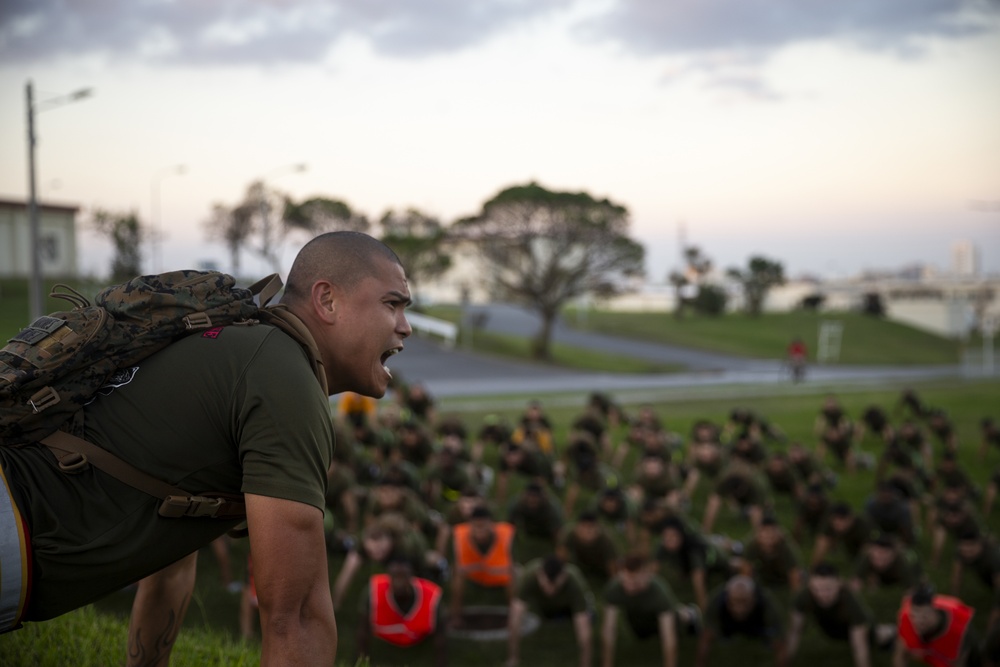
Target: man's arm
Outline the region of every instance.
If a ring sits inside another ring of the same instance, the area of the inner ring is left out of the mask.
[[[998,597],[998,591],[1000,591],[1000,573],[996,573],[993,578],[993,587],[994,593],[993,598],[994,602],[987,623],[987,633],[1000,621],[1000,606],[997,605],[996,601]]]
[[[126,667],[165,667],[169,664],[170,654],[191,598],[196,576],[197,551],[159,571],[140,580],[130,617]]]
[[[617,629],[618,608],[614,606],[606,605],[603,612],[602,634],[602,667],[613,667]]]
[[[718,512],[722,501],[721,497],[717,494],[713,493],[707,500],[702,525],[702,531],[706,533],[711,533]]]
[[[699,568],[691,571],[691,581],[696,601],[702,612],[706,611],[708,602],[706,580],[706,573],[704,568]]]
[[[659,636],[660,636],[664,667],[676,667],[677,663],[677,642],[675,616],[674,612],[665,612],[658,615]]]
[[[805,618],[804,614],[798,611],[793,611],[790,620],[790,631],[788,639],[787,651],[790,660],[797,654],[802,632],[805,624]]]
[[[316,507],[289,500],[246,494],[248,528],[261,616],[262,638],[262,666],[277,665],[329,665],[334,659],[337,647],[337,628],[330,591],[323,528],[323,514]]]
[[[339,609],[348,588],[354,576],[360,568],[362,563],[362,559],[358,552],[352,550],[347,555],[334,584],[333,591],[333,604],[335,609]]]
[[[851,627],[850,632],[850,641],[855,667],[870,667],[869,640],[868,642],[870,626],[862,624]]]
[[[449,622],[454,627],[460,627],[462,624],[462,603],[464,594],[465,578],[465,573],[456,562],[452,570],[451,589],[451,603],[449,613]]]
[[[705,667],[707,663],[710,647],[714,639],[714,631],[707,627],[702,630],[698,643],[696,661],[695,663],[696,667]]]
[[[931,567],[937,567],[947,536],[947,531],[943,526],[938,525],[934,527],[932,537],[932,546],[930,563]]]
[[[447,619],[443,604],[438,603],[435,614],[435,625],[433,633],[433,642],[435,659],[434,661],[435,667],[447,667],[449,662],[449,641],[447,626]]]
[[[789,661],[786,640],[782,637],[778,637],[772,643],[772,647],[775,657],[775,663],[776,667],[786,667]]]
[[[956,559],[953,564],[951,573],[950,584],[950,593],[957,596],[960,590],[962,577],[963,566],[960,560]]]
[[[523,600],[515,598],[511,603],[508,618],[508,659],[506,663],[507,667],[516,667],[519,663],[520,628],[526,608],[526,604]]]
[[[825,535],[821,534],[816,539],[813,551],[813,556],[810,564],[815,565],[824,559],[832,544],[831,538]]]
[[[802,572],[796,563],[788,572],[788,579],[789,587],[792,593],[795,593],[800,590],[802,583]]]
[[[907,658],[907,651],[904,643],[901,639],[897,638],[895,644],[892,663],[893,667],[906,667],[908,661]]]
[[[370,601],[368,595],[364,595],[359,611],[356,636],[357,640],[357,655],[355,661],[358,664],[364,656],[370,655],[370,641],[371,637],[370,616]]]
[[[584,611],[573,614],[573,623],[579,651],[579,663],[580,667],[591,667],[592,663],[592,634],[590,613]]]

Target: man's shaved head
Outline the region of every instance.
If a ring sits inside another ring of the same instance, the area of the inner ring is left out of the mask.
[[[309,241],[299,252],[289,273],[283,299],[286,304],[300,302],[308,299],[313,284],[319,280],[325,280],[338,287],[350,289],[367,277],[376,275],[378,268],[376,258],[381,257],[397,265],[401,265],[399,258],[391,249],[380,241],[364,233],[351,231],[339,231],[322,234]]]
[[[725,602],[725,607],[734,618],[742,620],[748,617],[753,610],[755,603],[756,584],[749,576],[739,575],[730,579],[725,586],[726,597]]]
[[[740,596],[753,596],[755,589],[755,583],[753,579],[748,576],[742,575],[738,575],[731,578],[727,583],[725,588],[728,593]]]

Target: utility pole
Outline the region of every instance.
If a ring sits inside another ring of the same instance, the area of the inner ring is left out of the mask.
[[[29,80],[26,84],[26,101],[29,187],[28,218],[30,233],[31,257],[31,274],[29,284],[29,315],[32,322],[43,315],[43,289],[40,238],[40,225],[36,186],[36,150],[35,115],[40,112],[90,96],[92,92],[90,88],[77,90],[71,94],[48,99],[36,105],[34,98],[33,83]]]

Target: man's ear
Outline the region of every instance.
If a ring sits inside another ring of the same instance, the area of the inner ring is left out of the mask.
[[[336,318],[336,313],[338,302],[336,287],[328,281],[320,280],[313,284],[311,292],[311,303],[313,311],[320,320],[327,323],[332,323]]]

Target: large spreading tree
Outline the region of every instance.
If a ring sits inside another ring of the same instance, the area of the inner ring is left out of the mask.
[[[741,285],[744,297],[744,306],[748,314],[756,316],[761,313],[765,299],[771,288],[784,284],[785,280],[783,265],[778,261],[769,259],[760,255],[751,257],[746,269],[730,268],[726,274]]]
[[[390,209],[381,217],[382,241],[395,251],[405,268],[408,281],[416,296],[420,282],[438,277],[451,267],[451,256],[445,252],[445,244],[448,238],[447,232],[440,220],[414,208],[410,208],[400,212]]]
[[[111,281],[117,283],[123,283],[141,274],[141,254],[140,249],[146,237],[146,229],[135,212],[115,212],[99,209],[93,212],[91,226],[95,231],[109,239],[113,245],[114,251],[111,267]]]
[[[497,296],[524,304],[540,316],[541,326],[533,342],[532,351],[536,359],[549,359],[552,328],[561,309],[568,301],[586,294],[608,296],[626,290],[626,278],[643,274],[644,247],[628,236],[629,218],[627,208],[606,199],[596,199],[586,192],[553,192],[533,182],[504,189],[484,204],[479,215],[459,221],[454,230],[475,243],[484,262],[484,276]]]
[[[263,258],[276,273],[281,271],[281,249],[287,238],[293,234],[310,238],[326,232],[342,230],[367,231],[371,224],[365,216],[354,211],[344,201],[323,197],[314,197],[298,202],[281,192],[268,187],[260,180],[249,185],[242,200],[232,206],[218,203],[214,204],[210,218],[205,222],[208,238],[223,241],[229,249],[233,274],[238,274],[242,249],[248,249]]]

